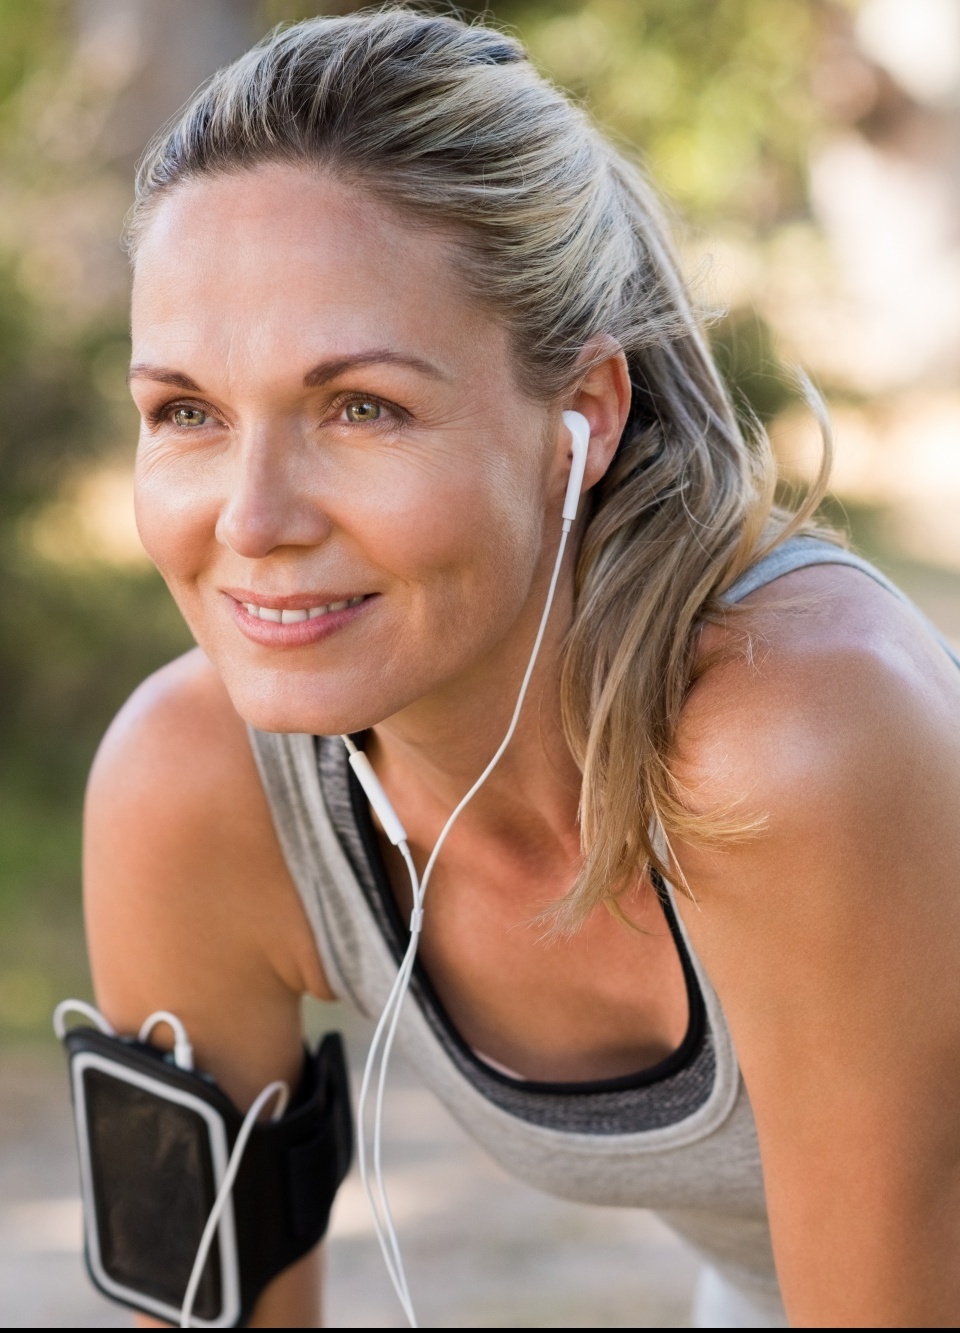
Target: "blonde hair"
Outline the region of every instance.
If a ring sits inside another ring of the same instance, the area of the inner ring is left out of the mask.
[[[792,517],[773,507],[775,466],[762,431],[742,432],[685,289],[654,195],[643,177],[558,90],[535,72],[517,40],[485,26],[393,8],[359,15],[312,19],[279,30],[211,80],[150,146],[140,167],[128,238],[132,249],[155,201],[186,179],[280,161],[328,168],[428,225],[449,228],[460,240],[466,280],[511,330],[521,385],[545,402],[571,389],[584,372],[582,353],[592,339],[614,338],[629,363],[634,398],[618,452],[608,474],[593,490],[576,572],[576,604],[562,669],[563,717],[571,749],[582,770],[583,870],[561,909],[567,925],[582,919],[601,901],[612,905],[651,868],[668,876],[654,832],[715,835],[723,820],[691,816],[670,774],[671,753],[693,669],[698,626],[723,616],[722,593],[759,554],[805,525],[823,494],[823,476]]]

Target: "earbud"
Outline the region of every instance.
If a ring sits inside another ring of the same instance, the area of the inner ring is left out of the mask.
[[[589,421],[580,413],[575,411],[563,411],[562,418],[571,435],[572,459],[562,514],[566,531],[576,517],[583,481],[587,458],[590,435]]]

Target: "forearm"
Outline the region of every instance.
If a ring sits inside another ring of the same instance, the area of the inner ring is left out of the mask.
[[[281,1328],[318,1328],[323,1326],[322,1313],[322,1295],[324,1264],[323,1246],[319,1244],[315,1249],[282,1272],[269,1284],[257,1302],[248,1327]],[[138,1328],[165,1328],[171,1326],[146,1315],[136,1315],[134,1323]]]
[[[270,1283],[257,1303],[249,1327],[294,1328],[318,1328],[322,1326],[322,1289],[324,1270],[324,1252],[321,1244],[287,1269]]]

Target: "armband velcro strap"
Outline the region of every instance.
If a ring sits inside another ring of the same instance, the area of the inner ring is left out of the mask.
[[[178,1067],[157,1047],[81,1026],[66,1033],[81,1171],[86,1263],[93,1281],[105,1295],[142,1312],[178,1324],[187,1284],[203,1231],[244,1116],[210,1077]],[[335,1194],[351,1163],[352,1133],[347,1071],[340,1034],[327,1034],[315,1055],[307,1053],[300,1085],[285,1115],[279,1121],[257,1124],[250,1135],[197,1292],[191,1324],[198,1327],[243,1326],[248,1320],[258,1296],[271,1279],[307,1252],[324,1236]]]
[[[238,1242],[242,1287],[248,1278],[258,1294],[270,1279],[308,1251],[326,1234],[332,1203],[351,1163],[352,1131],[348,1079],[340,1034],[327,1034],[315,1055],[308,1055],[301,1086],[285,1116],[277,1122],[257,1126],[249,1141],[233,1192],[238,1222]],[[235,1112],[238,1130],[241,1117]]]

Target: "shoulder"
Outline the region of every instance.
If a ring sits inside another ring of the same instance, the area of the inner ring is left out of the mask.
[[[120,710],[101,743],[92,772],[93,788],[119,777],[128,778],[138,774],[163,786],[163,777],[176,776],[195,782],[214,775],[212,770],[223,769],[221,776],[228,777],[233,767],[230,761],[247,744],[244,724],[235,711],[215,669],[200,649],[194,649],[154,673],[138,687]],[[169,795],[175,798],[176,790],[170,789]]]
[[[249,847],[257,841],[269,846],[272,828],[245,728],[215,670],[198,648],[169,664],[144,681],[122,707],[104,737],[92,767],[88,786],[86,816],[88,845],[104,823],[109,829],[112,849],[143,858],[149,854],[164,858],[170,866],[221,858],[239,840]]]
[[[934,1037],[941,1018],[960,1011],[960,976],[954,963],[960,931],[960,823],[960,673],[910,608],[854,570],[822,567],[786,577],[756,596],[750,622],[752,653],[732,652],[706,671],[693,690],[681,730],[675,771],[687,804],[696,813],[727,817],[743,831],[712,843],[694,836],[674,838],[672,851],[696,905],[681,896],[679,910],[727,1011],[752,1096],[792,1045],[787,1030],[835,1050],[839,1068],[851,1069],[851,1050],[872,1054],[878,1076],[907,1064],[916,1005],[903,1006],[904,995],[916,997]],[[916,1087],[927,1086],[916,1068]]]
[[[245,951],[262,952],[265,962],[293,989],[326,993],[308,927],[278,844],[244,724],[211,663],[195,649],[154,674],[137,689],[118,714],[104,738],[91,771],[85,814],[85,894],[95,968],[99,941],[114,949],[118,936],[116,922],[125,921],[130,934],[149,935],[159,955],[166,943],[175,952],[185,932],[217,939],[240,961]]]
[[[960,760],[956,722],[960,724],[960,673],[912,609],[861,572],[844,566],[815,566],[789,574],[749,596],[724,627],[710,627],[704,634],[700,652],[706,665],[689,696],[681,718],[673,769],[686,799],[696,813],[739,807],[745,819],[761,819],[776,826],[815,813],[818,820],[847,818],[853,810],[888,799],[891,788],[908,798],[905,780],[917,763],[944,764],[950,772]]]
[[[877,976],[899,975],[907,985],[945,949],[952,955],[960,925],[960,899],[955,890],[960,863],[960,673],[911,608],[849,567],[818,567],[787,576],[754,596],[745,623],[724,633],[750,632],[750,652],[720,642],[722,656],[696,683],[682,720],[674,765],[682,802],[697,815],[714,816],[740,831],[712,843],[694,835],[674,839],[673,854],[699,908],[680,907],[696,945],[722,993],[754,987],[757,1003],[803,960],[804,974],[795,978],[796,996],[814,986],[820,1005],[833,993],[836,1013]]]

